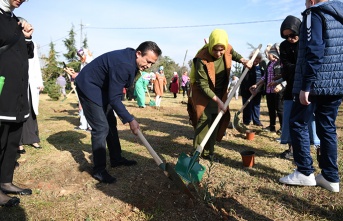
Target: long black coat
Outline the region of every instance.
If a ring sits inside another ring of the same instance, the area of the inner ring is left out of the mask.
[[[11,15],[1,10],[0,13],[0,47],[7,45],[15,39],[17,39],[15,43],[5,51],[0,54],[0,76],[5,76],[5,82],[0,98],[0,121],[7,122],[21,122],[26,120],[29,115],[28,96],[28,59],[33,57],[33,44],[31,40],[25,38],[21,28],[18,24],[18,20],[13,14],[12,18]]]

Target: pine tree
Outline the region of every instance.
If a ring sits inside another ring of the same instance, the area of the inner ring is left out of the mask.
[[[55,51],[55,44],[51,42],[49,45],[50,49],[49,51],[49,55],[47,58],[44,54],[42,57],[42,61],[43,60],[45,64],[43,68],[42,67],[43,76],[43,80],[46,82],[50,80],[51,79],[56,79],[59,75],[60,72],[63,71],[59,66],[59,62],[57,60],[58,56],[59,58],[58,52]]]
[[[43,59],[45,64],[43,68],[42,69],[44,84],[45,87],[44,92],[48,93],[49,97],[50,97],[54,100],[58,100],[60,95],[59,91],[59,87],[60,86],[56,85],[56,80],[59,75],[59,73],[63,72],[63,69],[59,67],[60,63],[57,60],[58,54],[55,50],[55,46],[52,42],[48,45],[50,46],[49,55],[48,57],[47,57],[43,55],[42,58]]]
[[[75,37],[76,34],[74,30],[74,26],[72,24],[72,27],[70,31],[69,32],[69,36],[67,39],[63,40],[65,46],[67,50],[67,53],[63,54],[66,59],[68,63],[68,67],[69,67],[73,68],[76,72],[80,71],[80,66],[81,64],[77,55],[77,51]]]

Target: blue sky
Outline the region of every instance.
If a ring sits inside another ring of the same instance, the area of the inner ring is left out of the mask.
[[[61,61],[66,49],[62,40],[66,38],[72,26],[76,32],[76,47],[80,48],[81,21],[84,26],[82,30],[83,36],[87,36],[89,48],[96,57],[106,52],[127,47],[135,48],[142,42],[148,40],[155,41],[161,48],[164,56],[168,56],[182,66],[187,50],[186,64],[204,44],[204,38],[207,38],[213,29],[218,28],[226,30],[229,36],[229,42],[233,48],[245,57],[249,56],[250,50],[247,42],[255,46],[261,43],[264,49],[268,43],[282,42],[279,31],[282,20],[289,14],[301,18],[301,13],[305,8],[305,0],[220,0],[213,1],[195,0],[184,1],[176,0],[159,0],[142,1],[128,0],[34,0],[30,0],[14,11],[17,16],[25,17],[35,28],[33,39],[39,47],[39,54],[47,54],[50,41],[54,42],[56,50],[61,54]]]

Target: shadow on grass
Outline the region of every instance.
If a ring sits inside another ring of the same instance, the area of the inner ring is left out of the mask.
[[[263,215],[259,214],[244,206],[235,199],[231,197],[227,198],[220,198],[216,200],[220,202],[218,206],[221,208],[223,208],[230,214],[227,220],[237,220],[239,219],[234,218],[233,216],[241,218],[239,220],[245,220],[264,221],[270,221],[274,220]]]
[[[26,221],[27,219],[27,215],[24,209],[19,205],[20,206],[12,207],[0,207],[0,220],[13,221]]]
[[[279,206],[285,206],[288,210],[295,211],[299,214],[311,214],[311,216],[315,216],[319,217],[324,220],[332,220],[337,221],[342,220],[342,208],[335,208],[329,207],[325,208],[325,204],[320,206],[315,203],[310,203],[306,200],[284,192],[272,190],[265,188],[259,188],[258,191],[264,198],[270,201],[278,201],[281,205]],[[294,188],[304,188],[299,186],[300,187],[291,187]],[[312,201],[312,200],[317,201],[314,199],[308,199]],[[315,188],[317,187],[312,187]],[[281,218],[283,217],[278,217]]]
[[[138,166],[126,167],[119,167],[113,168],[107,167],[108,172],[117,178],[117,182],[113,184],[107,184],[99,183],[95,184],[95,188],[101,191],[107,195],[126,203],[132,207],[130,210],[137,208],[147,214],[151,214],[158,220],[175,220],[175,210],[182,212],[177,219],[181,219],[182,214],[191,217],[206,218],[209,220],[214,218],[219,221],[220,216],[214,216],[212,212],[208,208],[204,209],[202,205],[199,207],[187,209],[189,198],[181,192],[171,180],[167,178],[163,171],[157,166],[154,160],[131,152],[122,151],[122,155],[129,159],[134,159],[138,161]],[[46,140],[57,149],[63,151],[69,151],[74,159],[79,165],[79,172],[85,171],[92,175],[92,164],[87,161],[85,153],[91,154],[91,144],[85,144],[80,140],[87,136],[83,133],[72,131],[63,131],[50,135]],[[110,165],[108,158],[107,165]]]

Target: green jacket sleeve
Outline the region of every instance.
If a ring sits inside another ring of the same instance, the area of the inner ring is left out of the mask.
[[[209,85],[209,81],[206,69],[204,64],[202,63],[201,59],[196,59],[195,64],[195,79],[196,83],[200,88],[208,97],[212,99],[215,95],[215,93],[210,89]]]
[[[236,61],[237,62],[241,63],[240,60],[242,58],[243,58],[240,54],[233,49],[231,51],[232,56],[232,60]]]

